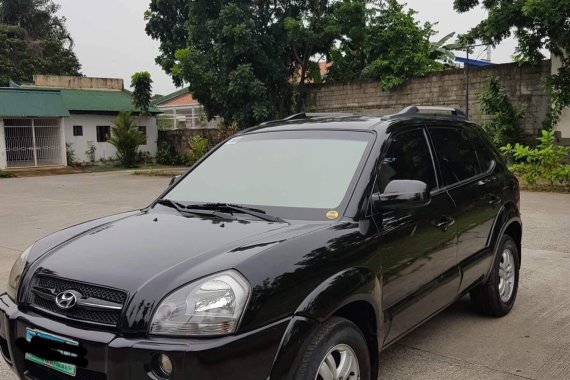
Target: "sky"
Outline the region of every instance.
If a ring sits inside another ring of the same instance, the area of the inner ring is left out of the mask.
[[[125,87],[129,88],[131,75],[138,71],[149,71],[154,82],[154,93],[165,95],[176,90],[171,80],[154,61],[158,53],[159,43],[145,34],[144,12],[148,8],[149,0],[53,0],[61,6],[59,13],[67,18],[67,26],[74,40],[74,50],[83,66],[82,73],[87,76],[98,77],[123,78],[125,82]],[[451,32],[464,33],[487,15],[483,9],[476,9],[466,14],[457,14],[452,8],[453,0],[406,0],[408,6],[418,12],[417,18],[421,21],[439,22],[435,29],[441,33],[433,38],[442,37]],[[509,62],[517,44],[512,38],[507,40],[492,52],[492,61],[498,63]],[[486,58],[482,48],[477,48],[474,55]]]

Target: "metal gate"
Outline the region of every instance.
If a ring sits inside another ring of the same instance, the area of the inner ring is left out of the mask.
[[[25,167],[50,166],[62,164],[62,145],[60,119],[41,119],[19,118],[17,119],[4,119],[4,129],[5,135],[7,164],[8,168]]]

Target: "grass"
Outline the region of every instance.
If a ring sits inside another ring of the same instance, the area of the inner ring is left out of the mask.
[[[183,174],[188,168],[175,168],[169,167],[171,168],[162,168],[144,169],[136,170],[132,173],[135,175],[148,176],[157,176],[172,177]]]
[[[0,170],[0,178],[13,178],[17,176],[13,173],[5,171]]]

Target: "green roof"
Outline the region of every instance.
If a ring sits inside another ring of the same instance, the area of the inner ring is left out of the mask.
[[[124,91],[94,90],[72,89],[62,89],[61,94],[65,105],[70,112],[76,111],[89,112],[118,112],[123,111],[138,112],[133,103],[130,92]],[[148,111],[152,113],[160,113],[161,111],[157,108],[153,106]]]
[[[0,117],[69,117],[70,115],[65,105],[64,105],[60,91],[48,90],[31,90],[15,88],[0,88]]]
[[[170,94],[154,99],[154,103],[158,105],[159,105],[175,98],[182,95],[190,93],[189,91],[189,87],[185,87],[185,88],[180,89]]]

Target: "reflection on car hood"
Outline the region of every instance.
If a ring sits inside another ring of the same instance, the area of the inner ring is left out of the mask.
[[[217,218],[189,217],[170,211],[152,211],[136,214],[91,228],[75,236],[40,258],[36,271],[85,282],[104,285],[128,291],[132,293],[157,276],[163,274],[174,267],[182,265],[187,267],[199,277],[213,272],[230,268],[251,255],[252,249],[240,250],[240,247],[252,245],[255,241],[273,234],[284,232],[290,237],[296,230],[300,234],[316,227],[307,225],[276,223],[254,220],[226,220]]]

